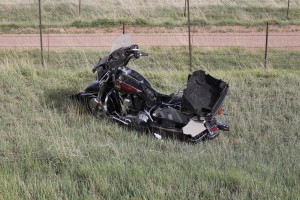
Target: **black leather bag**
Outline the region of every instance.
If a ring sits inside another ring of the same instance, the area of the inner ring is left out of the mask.
[[[227,83],[222,80],[213,77],[201,70],[192,73],[188,80],[187,87],[184,91],[183,95],[182,104],[182,112],[187,113],[185,114],[193,115],[197,114],[201,117],[213,116],[217,111],[221,105],[227,93],[229,87]]]

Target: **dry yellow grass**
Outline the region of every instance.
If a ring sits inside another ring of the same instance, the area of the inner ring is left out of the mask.
[[[95,6],[114,7],[121,6],[130,9],[134,9],[140,7],[149,6],[172,7],[184,7],[185,0],[169,0],[171,1],[165,0],[113,0],[109,1],[105,0],[81,0],[82,5],[90,5]],[[287,1],[279,0],[215,0],[211,1],[199,0],[191,0],[190,3],[191,6],[208,6],[215,5],[238,6],[259,6],[282,7],[287,7]],[[36,4],[38,0],[1,0],[0,4],[12,5],[23,4]],[[61,3],[71,3],[78,4],[80,0],[42,0],[42,3],[52,4]],[[300,0],[294,0],[289,3],[294,6],[300,6]]]
[[[185,0],[173,0],[169,1],[151,0],[114,0],[110,1],[102,0],[81,0],[81,14],[79,14],[79,0],[42,0],[42,6],[43,20],[46,25],[62,27],[65,26],[90,27],[96,27],[100,25],[111,25],[111,23],[117,24],[121,21],[125,21],[129,24],[139,25],[174,26],[182,26],[186,23],[186,19],[183,14]],[[300,24],[300,1],[291,1],[290,8],[290,20],[286,19],[287,2],[279,0],[242,0],[220,0],[208,1],[200,0],[198,1],[190,1],[191,9],[191,15],[193,23],[200,26],[207,25],[244,25],[249,26],[265,24],[266,20],[271,21],[278,25],[296,25]],[[37,25],[38,21],[38,1],[34,0],[14,0],[16,1],[2,0],[0,4],[0,24],[6,26],[11,24],[20,27],[32,27]],[[5,32],[9,32],[9,28]]]

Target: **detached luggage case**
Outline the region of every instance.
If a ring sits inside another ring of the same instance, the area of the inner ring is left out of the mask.
[[[182,104],[182,112],[191,115],[197,115],[200,117],[210,117],[214,116],[222,104],[227,93],[229,86],[227,83],[222,80],[213,77],[201,70],[192,73],[188,80],[187,87],[184,91],[183,95]]]

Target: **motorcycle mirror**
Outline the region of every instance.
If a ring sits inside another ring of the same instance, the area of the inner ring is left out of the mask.
[[[130,45],[130,50],[137,51],[139,51],[139,49],[138,45],[132,45],[131,47]]]

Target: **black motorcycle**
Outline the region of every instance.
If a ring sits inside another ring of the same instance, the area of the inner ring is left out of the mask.
[[[145,78],[136,71],[126,67],[129,62],[132,58],[138,59],[142,56],[148,56],[148,54],[140,51],[137,45],[131,45],[131,40],[130,35],[125,34],[117,38],[109,55],[99,61],[92,71],[96,74],[96,80],[83,91],[72,97],[84,103],[92,115],[96,117],[105,117],[119,122],[125,125],[138,127],[149,130],[161,138],[161,134],[174,136],[178,138],[195,142],[214,138],[219,135],[220,130],[229,131],[229,126],[223,122],[230,116],[224,110],[220,108],[223,102],[229,88],[228,84],[207,74],[201,70],[193,72],[188,78],[187,84],[176,92],[170,95],[165,95],[157,92]]]

